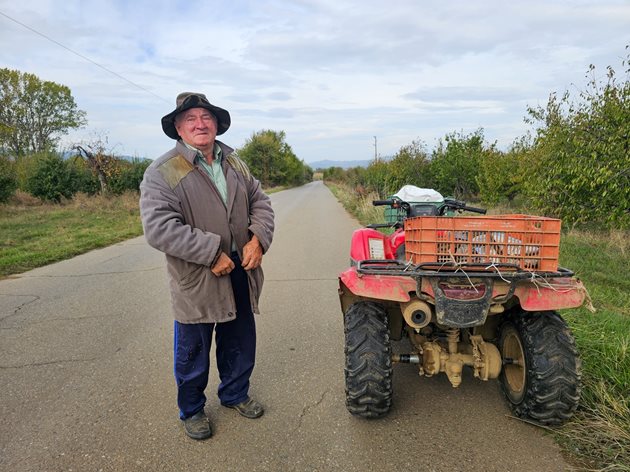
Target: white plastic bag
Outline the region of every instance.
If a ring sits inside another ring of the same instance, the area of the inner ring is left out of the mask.
[[[421,188],[411,185],[404,185],[394,196],[405,202],[440,202],[444,201],[443,196],[438,192],[432,189]]]

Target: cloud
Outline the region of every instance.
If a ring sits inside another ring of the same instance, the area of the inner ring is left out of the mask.
[[[318,0],[151,1],[35,0],[28,2],[3,2],[0,11],[64,45],[60,46],[0,15],[0,47],[4,53],[2,65],[70,86],[80,108],[87,112],[90,128],[71,133],[64,141],[80,139],[94,128],[106,130],[120,152],[157,157],[173,143],[161,133],[159,118],[173,109],[176,94],[185,90],[205,92],[214,104],[230,109],[234,124],[224,139],[238,148],[258,129],[285,130],[288,142],[299,157],[309,161],[325,158],[362,159],[372,157],[374,136],[378,137],[379,154],[390,155],[417,138],[433,146],[441,136],[456,130],[473,131],[482,126],[487,137],[505,147],[528,129],[522,121],[528,105],[545,104],[551,91],[576,90],[586,83],[585,73],[592,62],[602,76],[607,65],[618,67],[629,43],[630,6],[626,0],[580,1],[483,2],[399,0],[395,2]]]

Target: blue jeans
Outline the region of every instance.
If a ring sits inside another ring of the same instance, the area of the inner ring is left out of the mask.
[[[254,316],[251,309],[247,276],[236,253],[232,253],[232,258],[236,267],[230,274],[237,309],[236,318],[230,322],[216,323],[185,324],[174,321],[174,371],[178,392],[177,398],[181,419],[189,418],[204,408],[206,401],[205,391],[208,381],[212,335],[215,331],[216,349],[216,361],[220,379],[218,396],[222,405],[234,405],[246,400],[248,396],[249,380],[255,364],[256,334]]]

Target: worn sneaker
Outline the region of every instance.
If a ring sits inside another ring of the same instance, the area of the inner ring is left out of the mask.
[[[204,411],[202,410],[192,416],[183,420],[184,423],[185,433],[190,437],[197,440],[201,440],[209,438],[212,436],[212,430],[208,419]]]
[[[248,397],[246,400],[240,403],[233,405],[223,405],[223,406],[237,410],[242,416],[252,419],[258,418],[262,416],[264,412],[263,406],[258,402]]]

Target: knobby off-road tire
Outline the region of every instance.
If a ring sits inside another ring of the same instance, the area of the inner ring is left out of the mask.
[[[537,312],[527,312],[518,310],[508,316],[501,329],[499,349],[504,360],[509,359],[515,363],[504,363],[500,379],[504,394],[516,416],[527,418],[544,425],[560,425],[572,416],[578,404],[581,390],[581,362],[572,333],[566,323],[555,311]]]
[[[376,418],[387,414],[392,404],[392,371],[391,348],[387,313],[381,305],[371,302],[359,302],[350,306],[344,317],[345,347],[345,366],[346,404],[348,411],[354,415],[366,418]]]

